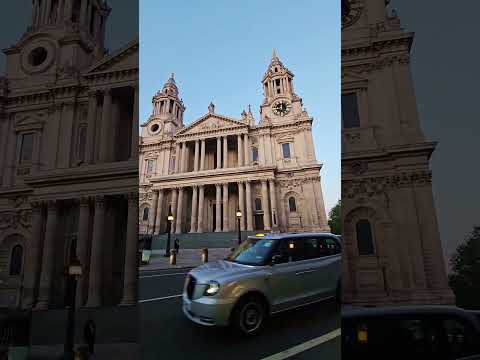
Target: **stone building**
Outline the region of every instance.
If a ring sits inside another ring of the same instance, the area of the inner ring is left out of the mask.
[[[427,141],[420,127],[410,69],[410,52],[414,35],[402,29],[395,11],[389,12],[386,8],[389,2],[384,0],[342,0],[342,197],[343,239],[345,243],[342,279],[344,302],[358,304],[426,303],[435,304],[453,303],[454,299],[447,282],[446,270],[438,228],[432,189],[432,177],[428,162],[437,143]]]
[[[153,109],[152,114],[142,126],[140,150],[140,185],[139,220],[141,233],[160,234],[167,230],[167,214],[171,213],[175,217],[171,232],[180,233],[227,232],[236,230],[236,210],[242,210],[241,230],[288,231],[328,231],[320,178],[321,164],[316,160],[311,129],[313,120],[302,106],[302,99],[294,93],[293,75],[282,63],[274,52],[270,63],[262,81],[264,93],[264,100],[260,108],[260,122],[256,122],[250,108],[242,113],[240,118],[234,118],[216,113],[214,105],[210,104],[205,115],[185,126],[184,121],[185,106],[180,98],[173,74],[152,99]]]
[[[31,23],[19,40],[4,51],[7,58],[6,74],[0,81],[0,306],[42,309],[64,306],[66,287],[65,268],[75,250],[83,268],[83,275],[78,282],[77,295],[78,306],[93,306],[136,303],[136,255],[138,194],[138,41],[133,41],[109,55],[104,47],[105,29],[110,9],[104,0],[46,1],[33,0]]]

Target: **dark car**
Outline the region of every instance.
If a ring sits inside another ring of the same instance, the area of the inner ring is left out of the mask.
[[[453,306],[404,306],[400,307],[362,308],[342,310],[342,359],[346,360],[353,359],[433,359],[437,360],[480,359],[480,313],[466,310]]]

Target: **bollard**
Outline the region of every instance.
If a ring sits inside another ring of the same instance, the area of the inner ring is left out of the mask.
[[[174,249],[170,251],[170,265],[176,265],[176,257],[177,253],[175,249]]]
[[[208,248],[203,248],[202,251],[202,261],[203,263],[207,263],[208,261]]]

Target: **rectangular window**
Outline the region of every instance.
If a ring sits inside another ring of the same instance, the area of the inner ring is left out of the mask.
[[[350,94],[342,95],[341,100],[342,118],[343,128],[355,128],[360,126],[359,114],[358,109],[357,95],[353,93]]]
[[[258,149],[257,147],[253,147],[252,150],[252,161],[254,161],[254,162],[258,161]]]
[[[174,101],[172,100],[170,100],[169,107],[169,113],[172,113],[173,109]]]
[[[34,133],[29,133],[27,134],[23,134],[21,138],[20,159],[20,163],[31,162],[32,158],[33,150]]]
[[[151,159],[147,160],[147,174],[152,174],[154,172],[155,168],[155,161],[156,160]]]
[[[282,146],[283,158],[286,159],[290,159],[291,157],[290,148],[290,144],[288,143],[283,143]]]

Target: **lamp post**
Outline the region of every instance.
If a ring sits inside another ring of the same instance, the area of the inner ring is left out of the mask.
[[[76,255],[77,254],[73,254],[70,262],[66,270],[67,280],[70,292],[68,308],[68,312],[66,334],[66,338],[64,348],[64,358],[70,360],[74,360],[74,348],[75,326],[75,312],[76,296],[77,278],[82,275],[82,267],[80,262]]]
[[[170,236],[172,224],[174,217],[170,212],[167,217],[167,219],[168,227],[167,225],[168,231],[167,238],[166,251],[164,256],[167,257],[171,256],[170,255]]]
[[[241,244],[242,241],[241,236],[241,232],[240,223],[242,215],[242,212],[238,209],[236,212],[237,221],[238,229],[238,244]]]

